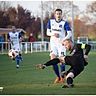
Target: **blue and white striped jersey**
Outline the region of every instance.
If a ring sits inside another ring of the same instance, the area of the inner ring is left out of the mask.
[[[18,32],[12,33],[14,32],[9,32],[8,34],[8,38],[15,46],[15,44],[19,44],[19,40],[21,36],[22,35]]]
[[[59,38],[57,39],[61,40],[68,39],[72,36],[71,33],[71,29],[69,23],[61,19],[58,23],[55,19],[50,19],[47,24],[47,35],[52,37],[50,38],[51,40],[54,36],[54,32],[55,33],[59,34]]]

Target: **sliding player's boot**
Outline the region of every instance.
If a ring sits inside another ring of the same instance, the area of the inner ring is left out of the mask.
[[[66,85],[65,85],[61,88],[73,88],[74,86],[74,84],[68,84]]]

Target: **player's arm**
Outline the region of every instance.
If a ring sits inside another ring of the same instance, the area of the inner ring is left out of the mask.
[[[81,44],[81,48],[84,49],[85,49],[84,55],[88,55],[88,53],[89,53],[91,49],[91,45],[87,44]]]
[[[43,64],[37,64],[36,67],[40,69],[43,69],[47,67],[48,66],[54,65],[60,63],[60,62],[59,58],[55,58],[51,60],[50,60]]]
[[[81,44],[81,48],[84,49],[85,49],[84,56],[85,61],[88,63],[88,55],[91,49],[91,45],[87,44]]]
[[[54,65],[60,63],[60,62],[59,58],[55,58],[43,64],[46,66],[49,66]]]
[[[23,38],[22,37],[21,32],[19,32],[19,42],[22,42]]]
[[[51,32],[51,20],[49,20],[47,24],[47,36],[54,36],[54,33]]]
[[[7,38],[9,43],[11,43],[13,46],[13,42],[11,41],[9,33],[8,32]]]
[[[58,57],[60,58],[55,58],[46,62],[47,63],[41,64],[37,64],[36,67],[42,69],[43,69],[48,66],[55,65],[59,63],[63,63],[61,62],[65,63],[65,57]]]
[[[64,29],[67,33],[67,34],[63,40],[70,39],[72,36],[72,34],[70,26],[68,22],[65,22]]]
[[[10,37],[9,32],[7,36],[8,42],[12,41],[10,39]]]

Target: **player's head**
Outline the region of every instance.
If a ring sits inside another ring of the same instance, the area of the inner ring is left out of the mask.
[[[73,46],[72,41],[73,40],[67,39],[62,42],[63,47],[64,45],[67,50],[73,49],[72,48],[72,44]]]
[[[55,12],[54,16],[55,16],[56,21],[60,21],[62,17],[62,10],[60,9],[56,9]]]
[[[12,26],[12,32],[15,33],[16,31],[16,27],[14,26]]]

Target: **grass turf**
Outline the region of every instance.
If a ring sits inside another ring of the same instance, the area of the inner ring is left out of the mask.
[[[91,95],[96,94],[96,63],[96,52],[91,52],[89,56],[89,63],[85,69],[78,77],[74,79],[74,84],[75,84],[74,88],[63,88],[61,87],[65,84],[53,84],[53,82],[56,76],[55,76],[51,66],[46,68],[47,69],[41,70],[37,69],[36,70],[35,65],[39,63],[43,63],[49,60],[49,53],[40,53],[24,54],[23,57],[23,63],[22,61],[19,69],[16,69],[16,63],[9,59],[10,58],[6,55],[0,55],[0,87],[4,87],[4,89],[2,90],[0,90],[0,94],[7,95],[11,94],[14,95],[30,95],[28,94],[35,95],[65,95],[63,94],[72,95],[82,95],[80,94],[87,95]]]

